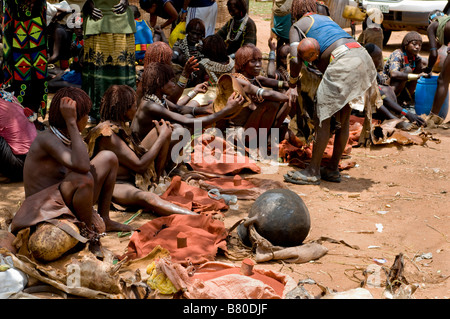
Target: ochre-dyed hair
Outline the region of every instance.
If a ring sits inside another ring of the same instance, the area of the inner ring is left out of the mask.
[[[299,20],[305,14],[309,12],[317,13],[317,7],[316,0],[293,0],[291,10],[291,14],[295,21]]]
[[[225,42],[221,36],[217,34],[213,34],[205,38],[203,42],[203,46],[202,51],[203,55],[213,61],[218,62],[228,62],[229,58],[227,54],[226,46]]]
[[[175,77],[173,70],[170,65],[164,64],[165,63],[152,62],[145,67],[142,77],[142,90],[143,94],[154,94],[158,88],[161,88],[171,80]]]
[[[136,102],[136,94],[133,88],[129,86],[125,85],[111,85],[106,91],[103,96],[101,101],[100,110],[100,117],[101,121],[105,121],[109,120],[123,124],[129,120],[126,117],[126,113]]]
[[[68,97],[76,102],[77,114],[77,122],[89,113],[92,107],[92,103],[90,98],[85,91],[81,89],[72,87],[65,87],[58,90],[53,97],[50,105],[49,112],[49,125],[59,129],[63,129],[66,128],[66,123],[60,111],[60,107],[61,101],[63,97]]]
[[[168,64],[170,65],[172,60],[173,52],[170,46],[166,43],[161,41],[158,41],[153,43],[148,46],[144,57],[144,67],[146,67],[149,63],[154,62],[158,62]]]
[[[404,37],[402,41],[401,47],[404,52],[406,49],[406,45],[407,47],[409,43],[413,41],[418,41],[421,43],[423,42],[422,37],[418,32],[414,31],[409,31]]]
[[[237,73],[241,73],[244,69],[246,64],[253,59],[260,58],[262,58],[262,54],[261,51],[253,44],[249,43],[244,45],[236,51],[235,56],[235,70]]]

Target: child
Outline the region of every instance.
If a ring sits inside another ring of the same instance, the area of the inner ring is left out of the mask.
[[[269,39],[269,49],[270,47],[269,60],[267,70],[267,77],[286,82],[286,83],[280,84],[280,86],[288,88],[289,74],[287,70],[287,59],[290,52],[290,48],[289,44],[283,44],[277,47],[277,43],[271,39]]]
[[[383,72],[389,79],[389,85],[393,87],[399,102],[409,104],[414,103],[414,94],[417,81],[422,76],[427,75],[424,71],[421,58],[419,54],[422,47],[422,38],[420,34],[412,30],[405,35],[402,41],[401,48],[394,50],[387,60],[385,64]]]
[[[133,12],[136,25],[135,42],[136,50],[135,55],[137,64],[143,65],[143,61],[145,54],[148,45],[153,43],[153,36],[151,28],[145,20],[141,19],[141,15],[138,7],[134,5],[129,6]]]
[[[107,150],[114,152],[118,156],[119,165],[116,184],[114,188],[113,201],[122,206],[134,206],[141,207],[160,216],[167,216],[173,214],[187,214],[191,215],[196,213],[180,207],[162,199],[157,195],[148,190],[153,182],[158,182],[169,154],[168,149],[172,131],[170,124],[163,120],[153,122],[153,128],[141,143],[132,138],[131,133],[126,123],[132,120],[136,113],[136,94],[131,87],[123,85],[113,85],[105,92],[100,109],[101,123],[92,129],[86,138],[91,156]]]
[[[381,26],[383,19],[383,14],[378,8],[372,8],[367,11],[367,17],[362,25],[365,27],[363,31],[360,35],[357,40],[360,44],[365,45],[369,43],[372,43],[376,45],[382,50],[383,48],[384,35]]]
[[[49,124],[50,128],[37,135],[31,146],[24,165],[24,180],[25,200],[12,222],[11,228],[12,232],[35,225],[43,221],[60,217],[69,218],[81,224],[80,232],[90,240],[95,241],[99,238],[99,228],[92,226],[99,217],[93,209],[93,204],[98,203],[98,213],[101,217],[106,227],[106,231],[130,231],[131,227],[112,221],[109,216],[110,204],[118,167],[117,157],[110,151],[99,152],[90,162],[87,150],[80,133],[86,126],[90,109],[92,104],[87,94],[79,88],[63,88],[57,91],[51,102],[49,113]]]

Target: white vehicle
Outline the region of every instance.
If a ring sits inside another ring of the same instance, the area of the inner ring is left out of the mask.
[[[426,34],[426,30],[428,26],[428,16],[431,11],[436,10],[441,10],[447,13],[450,5],[450,1],[434,0],[424,0],[420,1],[416,0],[379,0],[375,1],[369,0],[359,0],[360,5],[365,9],[369,9],[373,7],[379,8],[383,12],[384,16],[382,25],[384,32],[384,42],[387,43],[392,31],[416,31],[422,34]],[[356,0],[350,0],[351,5],[357,5],[358,1]]]

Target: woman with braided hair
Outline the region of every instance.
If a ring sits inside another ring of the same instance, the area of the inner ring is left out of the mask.
[[[216,113],[210,114],[202,107],[199,108],[186,105],[188,101],[192,99],[192,95],[188,95],[180,100],[179,104],[172,103],[164,96],[172,91],[176,85],[174,82],[174,73],[169,65],[161,63],[150,63],[144,71],[142,82],[142,87],[144,95],[131,126],[136,137],[142,140],[155,125],[152,119],[162,119],[168,121],[173,125],[175,129],[188,129],[193,131],[195,123],[199,123],[204,128],[206,128],[236,111],[243,102],[242,96],[231,97],[224,109]],[[202,113],[207,115],[196,118],[194,117]],[[178,132],[173,136],[178,136]],[[173,142],[177,139],[174,137]]]
[[[159,63],[163,63],[172,67],[172,63],[173,51],[171,47],[166,42],[158,41],[153,43],[148,46],[144,58],[144,71],[150,63],[154,62]],[[187,85],[188,80],[193,72],[198,71],[198,63],[195,57],[191,56],[187,61],[184,66],[182,74],[179,77],[173,90],[167,94],[166,98],[173,103],[177,103],[184,91]],[[142,84],[140,79],[137,84],[137,99],[139,103],[145,94],[142,90]]]
[[[229,121],[229,125],[247,128],[264,129],[279,128],[290,110],[287,96],[283,93],[276,91],[288,88],[288,82],[274,79],[259,75],[262,70],[262,53],[254,44],[246,44],[236,52],[235,63],[235,71],[234,75],[242,86],[246,94],[251,98],[252,102],[251,107],[244,108],[239,114]]]
[[[134,139],[129,128],[126,123],[133,120],[137,109],[135,92],[132,88],[125,85],[113,85],[106,91],[101,103],[101,123],[91,129],[86,137],[89,147],[89,154],[93,156],[102,151],[110,151],[117,155],[119,164],[116,182],[112,196],[112,201],[122,206],[129,207],[140,207],[159,216],[165,216],[176,214],[195,215],[196,213],[164,200],[150,191],[152,184],[157,183],[167,162],[168,151],[172,130],[170,123],[163,120],[154,121],[154,128],[142,142]]]
[[[308,37],[316,39],[320,46],[320,52],[316,65],[323,75],[316,93],[315,118],[314,124],[315,132],[315,137],[310,165],[303,170],[291,171],[284,175],[286,181],[297,184],[310,185],[319,185],[321,179],[334,182],[340,182],[339,163],[348,141],[349,135],[349,121],[352,108],[369,111],[375,105],[380,106],[382,102],[376,80],[377,72],[370,56],[367,52],[351,35],[346,32],[329,17],[317,14],[317,5],[315,0],[294,0],[292,6],[292,15],[296,22],[292,26],[290,32],[290,41],[291,51],[289,89],[287,93],[292,104],[297,103],[298,96],[299,74],[304,61],[298,55],[297,48],[299,43],[303,38]],[[331,134],[331,120],[333,116],[340,124],[336,130],[332,157],[327,166],[321,169],[322,158]]]
[[[81,224],[79,229],[91,240],[95,243],[99,238],[99,234],[105,231],[131,231],[132,227],[111,220],[109,215],[112,195],[118,170],[118,163],[116,155],[109,151],[99,151],[94,157],[90,158],[81,134],[87,124],[88,116],[92,103],[88,95],[82,90],[78,88],[65,87],[57,91],[52,100],[49,110],[49,129],[44,131],[36,137],[31,146],[25,162],[23,174],[24,180],[25,200],[13,220],[11,227],[13,232],[35,225],[43,221],[58,218],[65,218]],[[104,223],[103,229],[99,229],[100,223],[94,222],[101,217]],[[98,214],[93,208],[94,203],[98,203]]]

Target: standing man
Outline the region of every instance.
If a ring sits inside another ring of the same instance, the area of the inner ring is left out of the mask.
[[[315,0],[293,0],[292,15],[296,21],[290,31],[291,58],[290,65],[290,88],[287,93],[292,104],[297,102],[298,95],[299,75],[304,61],[298,56],[297,51],[298,44],[303,38],[308,37],[316,39],[320,46],[320,53],[317,62],[318,69],[322,72],[323,76],[316,93],[317,102],[315,108],[315,137],[310,165],[305,170],[291,171],[284,175],[285,180],[292,183],[304,185],[319,185],[321,179],[333,182],[340,182],[339,163],[349,138],[349,121],[352,108],[362,111],[372,107],[375,103],[379,104],[381,100],[376,80],[377,72],[370,56],[365,49],[329,17],[317,14],[317,5]],[[322,157],[329,140],[332,116],[339,123],[336,127],[333,155],[327,167],[321,168]]]

